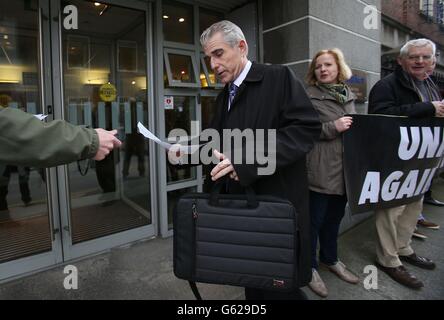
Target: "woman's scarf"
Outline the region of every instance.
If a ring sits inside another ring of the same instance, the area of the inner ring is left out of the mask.
[[[343,82],[338,84],[319,84],[322,90],[323,89],[333,97],[334,97],[336,101],[343,105],[347,102],[348,98],[347,97],[347,91],[346,86]]]

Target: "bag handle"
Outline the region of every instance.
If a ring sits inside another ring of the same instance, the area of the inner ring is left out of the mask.
[[[193,281],[188,281],[189,284],[194,295],[197,301],[198,300],[203,300],[197,287],[196,283]]]
[[[220,194],[222,187],[226,186],[229,180],[226,178],[216,182],[213,186],[210,195],[210,204],[213,206],[220,206],[219,203]],[[259,204],[257,200],[256,195],[252,187],[251,186],[247,186],[246,188],[245,186],[245,192],[247,199],[247,204],[248,208],[256,208],[260,205]]]

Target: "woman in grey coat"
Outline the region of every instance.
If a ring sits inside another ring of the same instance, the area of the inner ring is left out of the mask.
[[[310,194],[311,241],[312,247],[312,280],[308,285],[315,293],[323,297],[328,296],[328,291],[318,272],[317,250],[318,238],[320,247],[319,256],[320,264],[334,273],[343,280],[355,284],[359,282],[359,278],[349,271],[337,256],[337,240],[340,224],[343,217],[347,200],[344,183],[342,156],[342,134],[352,126],[352,117],[345,115],[355,113],[354,96],[350,89],[345,83],[351,76],[351,71],[345,62],[343,54],[339,49],[330,49],[318,52],[313,59],[306,78],[308,85],[307,91],[315,108],[318,112],[322,125],[322,130],[320,139],[308,155],[307,160],[308,175]]]

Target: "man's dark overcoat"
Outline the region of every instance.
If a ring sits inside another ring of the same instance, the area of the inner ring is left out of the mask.
[[[420,97],[413,87],[411,82],[403,71],[402,67],[398,65],[393,73],[377,82],[371,90],[369,97],[369,101],[368,114],[384,114],[398,116],[406,116],[419,118],[426,117],[431,117],[435,116],[436,109],[431,102],[422,102]]]
[[[291,71],[288,67],[273,65],[264,65],[253,63],[251,69],[239,89],[228,112],[228,84],[219,95],[216,101],[216,112],[210,127],[216,129],[221,133],[223,129],[276,129],[277,144],[276,153],[276,170],[274,174],[267,176],[258,176],[257,165],[239,164],[234,164],[235,170],[241,182],[230,181],[226,188],[228,193],[243,193],[243,187],[250,186],[260,195],[271,195],[288,199],[295,207],[300,217],[300,260],[298,276],[300,286],[305,286],[311,279],[310,221],[308,206],[308,186],[306,168],[306,154],[310,151],[320,135],[321,126],[318,115],[311,103],[302,84]],[[211,183],[205,185],[208,192]]]

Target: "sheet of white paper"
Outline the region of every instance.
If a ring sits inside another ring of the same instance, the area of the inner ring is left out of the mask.
[[[35,117],[41,121],[42,121],[47,117],[49,116],[47,115],[41,114],[37,114],[33,116],[35,116]]]
[[[139,122],[137,126],[138,126],[139,132],[147,138],[154,141],[154,142],[159,143],[161,142],[161,140],[153,134],[140,122]]]
[[[161,141],[161,140],[147,129],[143,124],[139,122],[138,125],[139,132],[144,136],[149,139],[155,142],[167,150],[168,150],[173,146],[169,143]],[[201,146],[202,145],[192,145],[190,146],[182,146],[180,147],[180,151],[185,154],[191,154],[197,151]]]

